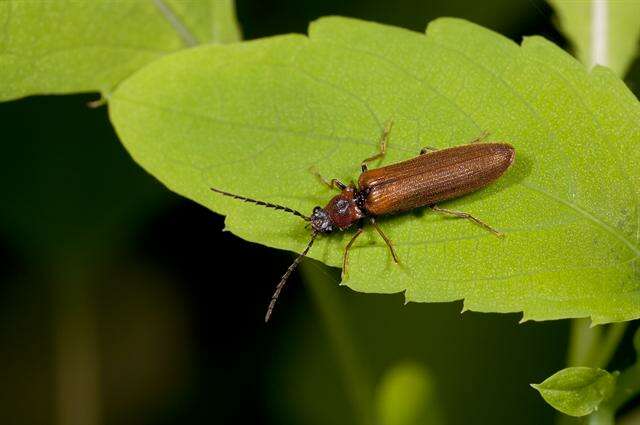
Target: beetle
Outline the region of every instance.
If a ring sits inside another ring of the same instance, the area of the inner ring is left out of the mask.
[[[441,208],[439,202],[459,197],[482,188],[499,178],[511,165],[515,158],[515,150],[509,143],[481,143],[487,133],[467,144],[443,149],[423,148],[418,156],[401,162],[375,169],[368,169],[368,163],[384,157],[392,125],[389,121],[380,139],[378,153],[362,161],[358,185],[351,183],[347,185],[336,179],[326,180],[317,171],[311,170],[322,183],[333,189],[337,189],[341,192],[332,198],[324,208],[316,206],[309,217],[291,208],[238,195],[211,187],[214,192],[243,201],[291,213],[309,222],[312,232],[310,242],[289,267],[276,287],[266,312],[265,322],[269,321],[278,298],[288,278],[311,248],[317,236],[345,230],[357,224],[356,231],[345,247],[342,272],[343,278],[347,272],[349,251],[356,240],[362,234],[364,222],[368,220],[386,244],[395,263],[400,262],[391,241],[377,224],[376,217],[404,212],[425,206],[438,213],[466,219],[501,237],[501,233],[469,213]]]

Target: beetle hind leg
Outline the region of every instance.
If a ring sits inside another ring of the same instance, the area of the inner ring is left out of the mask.
[[[500,232],[484,222],[468,213],[459,211],[452,210],[441,208],[436,205],[432,205],[430,208],[435,212],[443,214],[460,218],[466,219],[472,222],[499,237],[504,237],[504,234]]]
[[[380,139],[380,143],[379,152],[371,157],[367,158],[362,161],[361,166],[362,172],[366,172],[368,170],[367,163],[371,162],[375,160],[383,157],[386,153],[386,149],[390,131],[393,125],[393,120],[389,120],[386,125],[383,131],[382,135]]]

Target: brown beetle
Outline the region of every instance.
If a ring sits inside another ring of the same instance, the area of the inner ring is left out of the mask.
[[[340,189],[340,194],[332,198],[324,208],[315,207],[310,217],[290,208],[245,197],[212,188],[215,192],[244,201],[289,212],[310,222],[312,236],[307,246],[286,271],[275,290],[265,316],[265,321],[269,320],[278,297],[289,276],[308,252],[317,236],[347,229],[354,224],[358,224],[358,229],[346,246],[343,257],[343,277],[347,271],[349,250],[358,236],[362,234],[364,221],[368,220],[384,240],[389,249],[394,261],[399,261],[391,242],[376,223],[375,217],[403,212],[428,205],[435,212],[470,220],[498,236],[502,234],[468,213],[440,208],[437,203],[475,191],[498,179],[513,163],[515,156],[515,149],[507,143],[478,143],[484,135],[468,144],[440,150],[426,148],[421,150],[420,155],[405,161],[376,169],[369,170],[366,164],[385,155],[388,137],[391,127],[389,122],[381,137],[379,153],[361,162],[362,172],[358,180],[358,186],[345,184],[336,179],[327,182],[319,173],[313,172],[327,187]]]

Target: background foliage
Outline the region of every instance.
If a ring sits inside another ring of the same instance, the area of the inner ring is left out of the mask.
[[[353,353],[361,368],[355,372],[376,401],[393,389],[393,372],[409,358],[411,366],[423,371],[423,383],[403,383],[423,388],[423,398],[431,399],[434,387],[444,423],[551,423],[553,413],[524,382],[538,382],[563,366],[566,322],[516,324],[516,315],[459,314],[460,304],[399,307],[401,297],[356,294],[336,285],[292,282],[273,327],[265,329],[261,324],[265,300],[290,259],[288,254],[241,241],[222,230],[222,218],[164,191],[132,162],[115,138],[104,110],[87,110],[83,104],[96,96],[33,98],[0,105],[7,160],[2,170],[6,188],[0,214],[0,358],[6,390],[0,398],[1,416],[13,423],[67,423],[79,417],[82,423],[199,423],[206,422],[354,423],[360,416],[351,394],[354,380],[342,353]],[[563,42],[550,23],[550,11],[544,3],[499,1],[471,6],[465,1],[399,1],[392,6],[364,1],[342,2],[258,2],[239,1],[238,14],[247,39],[294,31],[304,34],[308,22],[328,14],[350,15],[422,31],[426,22],[442,15],[464,17],[520,41],[522,34],[539,34]],[[615,356],[613,368],[625,367],[634,357],[624,349]],[[320,283],[338,276],[309,263]],[[638,65],[632,64],[627,82],[635,89]],[[331,312],[319,298],[324,296],[333,300]],[[335,349],[340,340],[351,345]],[[0,55],[4,65],[12,60]]]
[[[598,5],[593,1],[548,0],[557,12],[557,21],[570,40],[573,52],[580,61],[590,67],[597,63],[606,65],[618,75],[625,76],[638,52],[638,38],[640,34],[640,23],[637,18],[640,13],[640,3],[635,1],[618,1],[602,2]]]
[[[237,41],[240,37],[239,30],[235,25],[234,8],[232,0],[211,0],[192,2],[184,2],[176,0],[133,1],[125,3],[110,1],[64,1],[48,2],[7,0],[0,3],[0,18],[4,35],[0,42],[0,100],[12,99],[32,94],[65,93],[96,91],[107,93],[118,83],[146,64],[164,55],[182,48],[204,43]]]

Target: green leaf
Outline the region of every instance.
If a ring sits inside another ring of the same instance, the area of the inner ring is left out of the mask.
[[[360,161],[376,152],[385,121],[394,119],[387,155],[379,164],[388,164],[416,156],[422,146],[443,147],[464,144],[488,129],[492,140],[508,141],[516,147],[516,163],[499,182],[474,194],[443,204],[448,208],[470,212],[507,234],[502,240],[465,220],[451,219],[423,210],[378,220],[382,228],[394,242],[402,264],[394,264],[383,241],[370,227],[351,249],[348,285],[356,291],[383,293],[405,292],[406,301],[437,302],[465,299],[465,309],[489,312],[524,312],[524,319],[540,320],[589,316],[597,323],[640,318],[640,214],[640,104],[607,68],[595,68],[590,74],[568,54],[539,36],[526,39],[521,47],[499,35],[460,19],[439,19],[430,24],[426,36],[398,28],[344,18],[324,18],[311,25],[310,36],[288,35],[232,45],[199,47],[158,60],[123,83],[111,97],[110,114],[120,138],[136,161],[171,189],[226,216],[227,229],[248,240],[300,253],[310,238],[304,222],[289,214],[247,204],[210,192],[209,186],[310,212],[315,205],[324,205],[335,192],[320,184],[307,169],[314,165],[326,176],[348,181],[357,179]],[[319,238],[309,255],[332,266],[341,267],[343,250],[353,230]]]
[[[601,403],[611,397],[615,389],[618,372],[610,373],[605,370],[586,367],[572,367],[561,370],[545,380],[540,384],[531,384],[532,387],[539,391],[546,402],[556,409],[565,414],[578,417],[587,415],[598,409]]]
[[[633,0],[600,1],[592,0],[549,0],[550,4],[556,9],[562,30],[574,45],[575,53],[579,60],[590,67],[595,64],[608,65],[617,75],[621,76],[625,74],[638,51],[638,40],[640,36],[640,2]]]
[[[435,395],[436,394],[433,381],[427,370],[419,364],[408,362],[404,362],[394,366],[387,371],[377,389],[377,401],[378,423],[382,425],[418,425],[439,424],[443,423]]]
[[[184,2],[177,0],[138,0],[125,2],[109,0],[67,0],[43,1],[5,0],[0,3],[0,23],[2,30],[0,41],[0,100],[8,100],[35,94],[67,93],[93,91],[109,92],[117,84],[138,69],[161,56],[185,47],[201,43],[235,41],[240,38],[235,16],[233,0],[212,0],[193,2]]]

